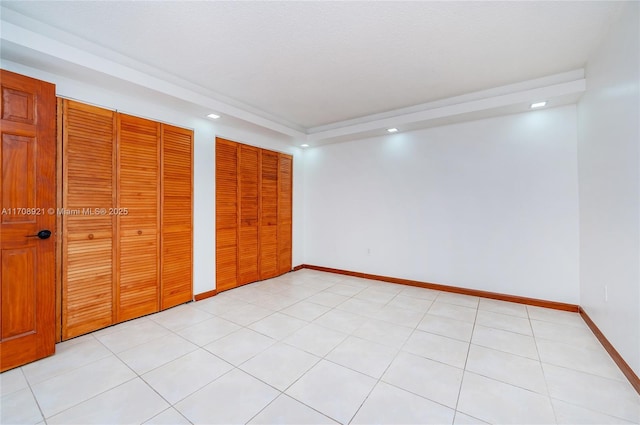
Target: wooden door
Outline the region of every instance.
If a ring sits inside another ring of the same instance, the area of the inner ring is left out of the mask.
[[[292,228],[292,191],[293,161],[292,156],[216,138],[216,288],[218,292],[233,288],[240,285],[277,276],[291,270]]]
[[[111,325],[115,322],[114,312],[115,282],[114,265],[116,261],[114,240],[116,215],[112,214],[116,204],[115,155],[116,117],[113,111],[68,100],[62,100],[63,171],[62,214],[62,338],[67,339]]]
[[[260,149],[250,146],[240,144],[238,156],[239,204],[238,254],[238,265],[239,269],[238,283],[241,285],[259,280],[258,260],[259,250],[258,230],[259,210],[259,167]]]
[[[261,157],[260,210],[260,279],[266,279],[278,275],[278,244],[277,240],[278,226],[278,171],[279,157],[278,153],[262,149],[260,153]]]
[[[163,124],[161,132],[162,136],[162,209],[161,242],[162,252],[161,261],[162,265],[161,276],[161,309],[165,309],[191,300],[193,296],[192,285],[192,219],[192,193],[193,131]]]
[[[0,69],[0,79],[2,103],[1,109],[0,182],[0,251],[0,371],[7,370],[52,354],[55,350],[55,312],[56,288],[55,279],[56,261],[55,257],[56,207],[56,102],[54,85]],[[31,236],[48,229],[52,235],[46,239]]]
[[[236,143],[217,137],[216,142],[216,291],[223,291],[237,286],[237,279],[238,267],[237,263],[238,213],[238,178],[237,174],[238,158],[238,147]]]
[[[119,243],[118,250],[117,321],[122,321],[159,311],[159,286],[158,282],[159,260],[159,191],[160,123],[118,113],[118,186],[117,190],[118,204],[117,218]]]
[[[293,160],[292,156],[284,154],[279,154],[278,183],[279,188],[278,193],[278,273],[281,274],[291,271],[292,267],[292,205],[293,183]]]

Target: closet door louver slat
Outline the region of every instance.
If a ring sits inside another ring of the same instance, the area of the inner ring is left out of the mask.
[[[145,119],[119,114],[118,119],[119,128],[118,151],[118,208],[127,209],[127,214],[117,214],[119,236],[118,263],[118,321],[122,321],[159,311],[158,265],[159,261],[159,186],[160,124]]]
[[[244,145],[239,145],[239,163],[238,172],[239,188],[239,227],[238,250],[239,284],[245,284],[259,280],[258,265],[258,240],[259,164],[259,149]]]
[[[280,154],[279,159],[278,182],[279,187],[278,200],[278,272],[281,274],[291,271],[292,267],[292,202],[293,180],[293,160],[290,155]]]
[[[274,277],[291,270],[292,227],[292,156],[242,144],[216,137],[216,290],[219,292],[245,284]]]
[[[277,239],[278,223],[278,153],[266,150],[261,150],[261,180],[260,203],[260,279],[267,279],[278,275],[278,263],[277,259],[278,243]]]
[[[69,100],[60,99],[62,197],[61,230],[61,339],[66,340],[120,322],[138,317],[190,301],[193,297],[193,131],[119,113]]]
[[[238,157],[238,146],[233,142],[217,138],[216,143],[216,290],[221,291],[237,286],[238,266],[237,262],[238,232],[238,181],[237,177]]]
[[[162,254],[161,258],[162,266],[162,286],[161,308],[165,309],[192,300],[192,223],[193,219],[192,210],[192,157],[193,131],[162,124],[162,131]]]
[[[114,145],[116,124],[114,112],[68,100],[63,100],[61,104],[63,109],[63,198],[64,212],[59,212],[62,216],[62,338],[67,339],[114,324],[114,240],[115,216],[96,214],[101,208],[107,211],[115,206]]]

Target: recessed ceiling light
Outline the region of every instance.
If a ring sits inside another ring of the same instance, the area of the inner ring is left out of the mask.
[[[398,132],[398,129],[396,128],[389,128],[386,130],[390,133],[393,133]]]
[[[209,114],[206,116],[212,119],[216,119],[220,118],[220,115],[219,115],[213,113]]]
[[[300,145],[302,148],[306,148],[310,146],[307,144],[302,144]]]
[[[533,109],[542,107],[546,106],[546,101],[541,101],[543,102],[532,103],[530,106],[531,109]]]

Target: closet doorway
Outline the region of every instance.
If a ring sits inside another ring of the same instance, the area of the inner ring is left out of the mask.
[[[235,142],[217,137],[216,142],[216,291],[219,292],[249,283],[274,277],[290,271],[292,267],[292,216],[293,160],[292,156]]]

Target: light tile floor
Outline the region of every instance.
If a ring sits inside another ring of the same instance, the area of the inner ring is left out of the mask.
[[[59,344],[55,356],[0,374],[1,424],[190,424],[276,424],[384,424],[564,423],[569,424],[640,423],[640,398],[577,314],[306,270],[300,271],[228,291],[218,296],[131,321]]]

